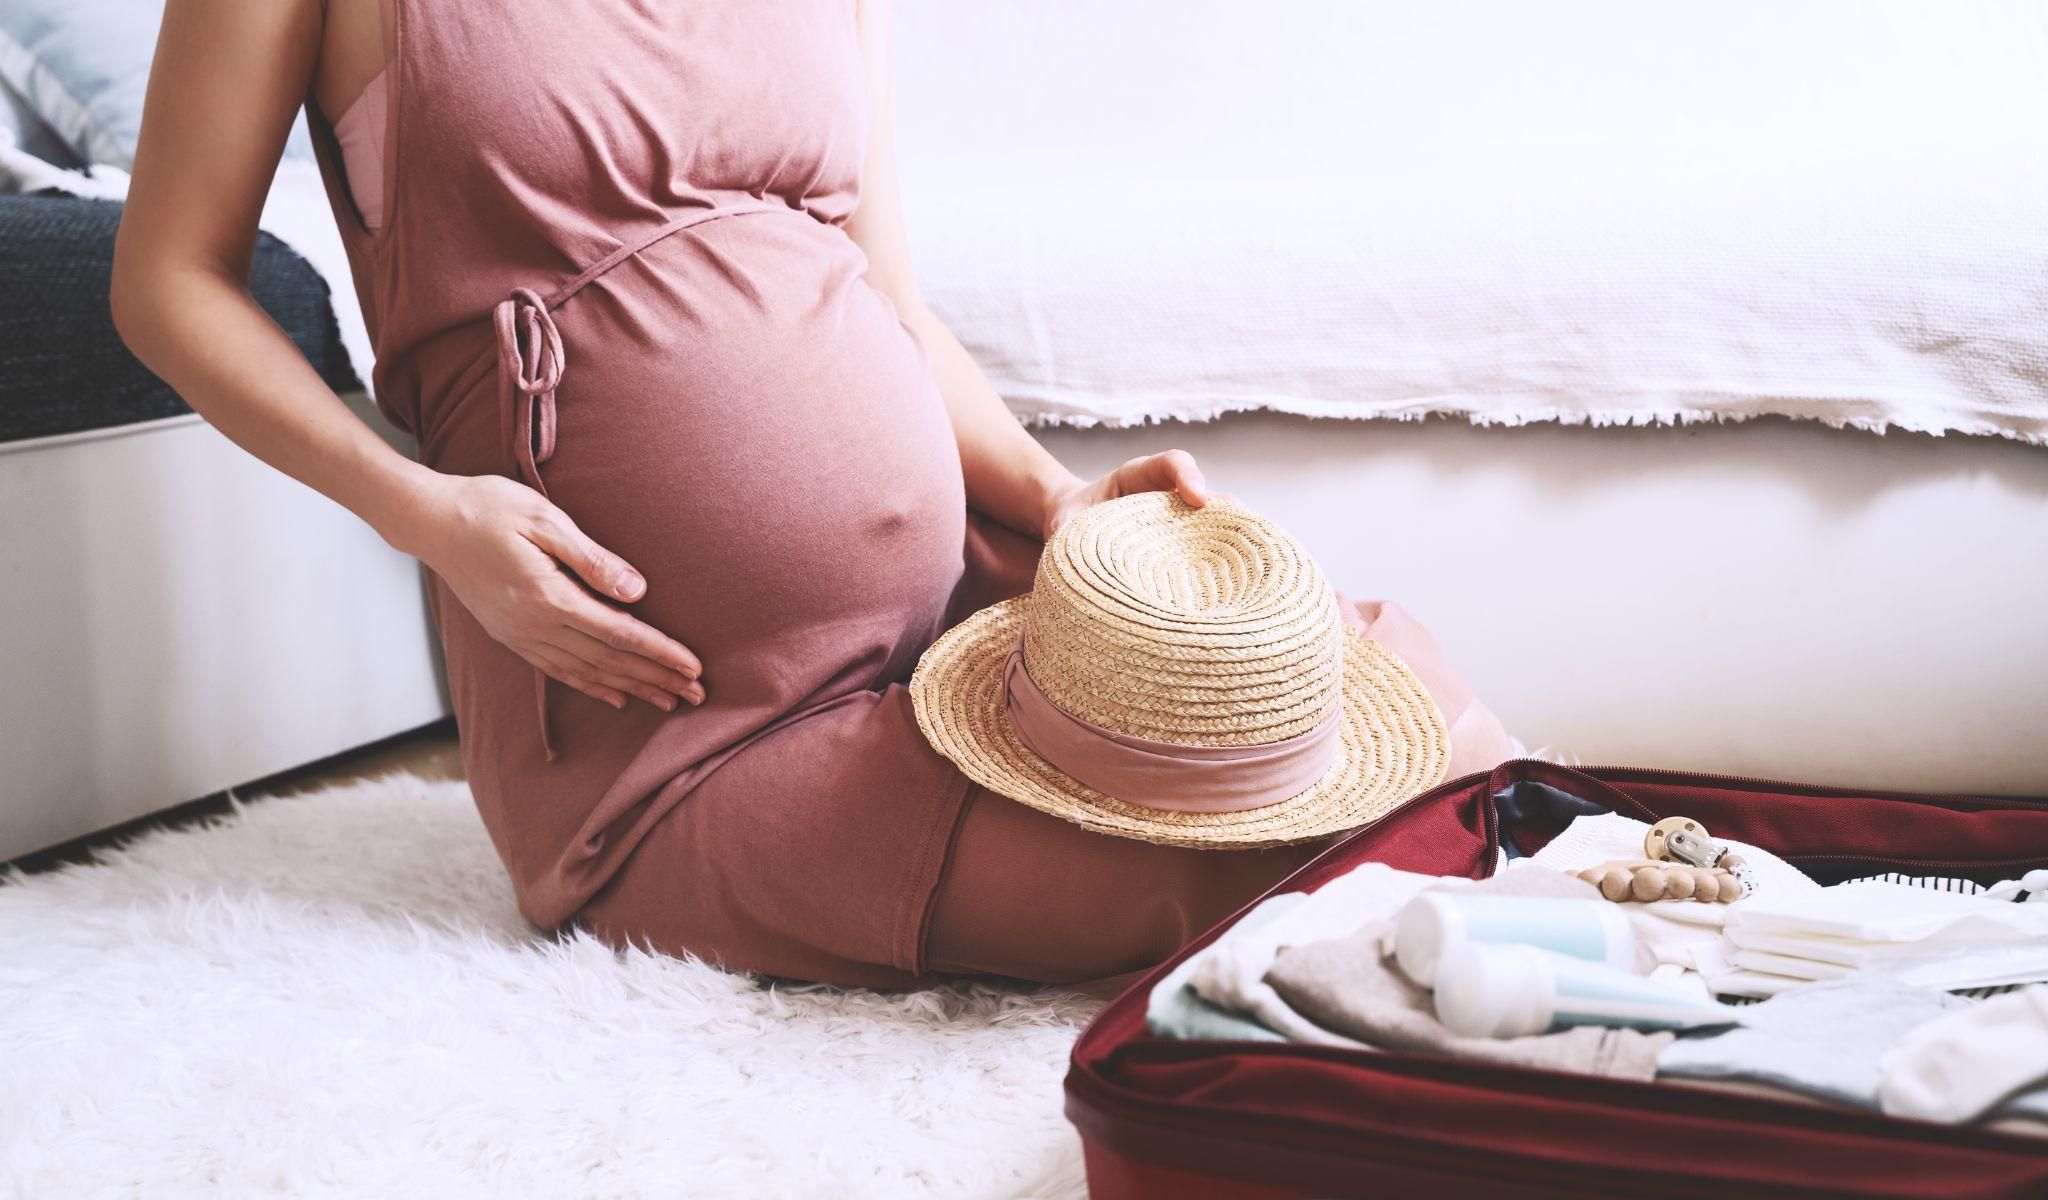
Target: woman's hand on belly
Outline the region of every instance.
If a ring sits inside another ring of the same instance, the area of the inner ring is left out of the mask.
[[[628,603],[642,598],[647,588],[642,574],[583,534],[568,516],[533,489],[506,477],[431,474],[397,528],[385,532],[391,543],[433,568],[489,634],[546,675],[614,707],[623,708],[629,694],[665,711],[674,711],[680,698],[696,705],[704,699],[699,659],[677,641],[592,595],[569,576],[571,571],[600,596]]]

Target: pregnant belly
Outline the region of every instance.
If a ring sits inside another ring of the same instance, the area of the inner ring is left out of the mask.
[[[558,395],[558,444],[542,471],[552,499],[596,539],[646,574],[650,591],[634,612],[695,648],[707,665],[706,684],[715,704],[742,706],[761,718],[903,677],[937,632],[961,569],[965,500],[951,424],[922,352],[887,300],[862,280],[865,258],[843,233],[797,212],[732,215],[685,229],[619,265],[555,313],[569,361]]]

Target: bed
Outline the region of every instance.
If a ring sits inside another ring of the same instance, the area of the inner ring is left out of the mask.
[[[2048,164],[2038,147],[2048,14],[2038,5],[1486,3],[1007,0],[975,7],[900,0],[895,48],[899,140],[914,249],[928,298],[1047,445],[1085,472],[1175,444],[1195,452],[1211,477],[1302,535],[1347,592],[1398,599],[1431,626],[1518,737],[1561,757],[1884,787],[2048,795],[2048,251]]]
[[[1345,591],[1399,600],[1432,627],[1519,738],[1557,757],[1903,788],[2048,795],[2048,353],[2048,160],[2037,153],[2048,14],[2035,5],[1503,3],[997,0],[897,0],[894,41],[896,126],[913,250],[926,295],[1045,444],[1084,473],[1172,444],[1195,452],[1212,478],[1300,534]],[[0,601],[18,615],[0,653],[16,679],[0,727],[12,794],[0,798],[0,857],[405,729],[445,714],[415,569],[340,510],[249,460],[189,414],[0,444],[0,508],[12,515]],[[0,13],[0,75],[61,145],[118,168],[130,150],[157,7],[153,0],[26,0]],[[342,353],[367,365],[367,341],[317,179],[299,154],[281,167],[264,221],[326,284]],[[300,601],[284,608],[239,600],[283,585]]]
[[[41,193],[0,197],[0,514],[0,606],[10,617],[0,632],[0,861],[308,763],[441,719],[447,712],[417,567],[344,510],[240,451],[192,412],[119,344],[106,304],[117,203]],[[339,337],[326,283],[299,255],[266,233],[255,252],[251,290],[327,381],[374,421]]]

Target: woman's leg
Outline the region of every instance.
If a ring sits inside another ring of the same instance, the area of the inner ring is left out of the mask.
[[[675,955],[694,954],[729,969],[846,986],[907,987],[920,983],[923,926],[968,785],[955,768],[923,743],[905,688],[854,695],[771,734],[718,768],[654,826],[617,872],[578,914],[577,922],[610,945],[629,944]],[[820,771],[820,762],[840,764],[835,771]],[[792,761],[810,765],[793,773]]]
[[[1150,968],[1296,870],[1329,842],[1256,850],[1203,850],[1161,845],[1101,834],[977,787],[971,788],[928,922],[924,966],[936,973],[987,974],[1106,992],[1132,973]]]

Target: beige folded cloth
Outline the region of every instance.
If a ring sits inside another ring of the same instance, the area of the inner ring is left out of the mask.
[[[1381,955],[1388,922],[1376,922],[1349,936],[1281,950],[1264,978],[1293,1009],[1317,1024],[1382,1049],[1458,1057],[1510,1065],[1640,1080],[1654,1079],[1659,1052],[1673,1039],[1669,1033],[1646,1034],[1637,1030],[1582,1026],[1555,1033],[1505,1039],[1471,1038],[1453,1035],[1436,1019],[1432,993],[1411,983]]]
[[[1265,982],[1297,1012],[1321,1027],[1382,1049],[1469,1058],[1502,1064],[1642,1080],[1655,1078],[1658,1053],[1672,1041],[1672,1034],[1583,1026],[1556,1033],[1508,1039],[1467,1038],[1452,1034],[1436,1019],[1433,993],[1412,983],[1385,959],[1392,923],[1383,919],[1366,925],[1353,934],[1281,949],[1265,976]],[[1518,864],[1472,889],[1518,895],[1598,898],[1597,890],[1579,880],[1539,866]]]

